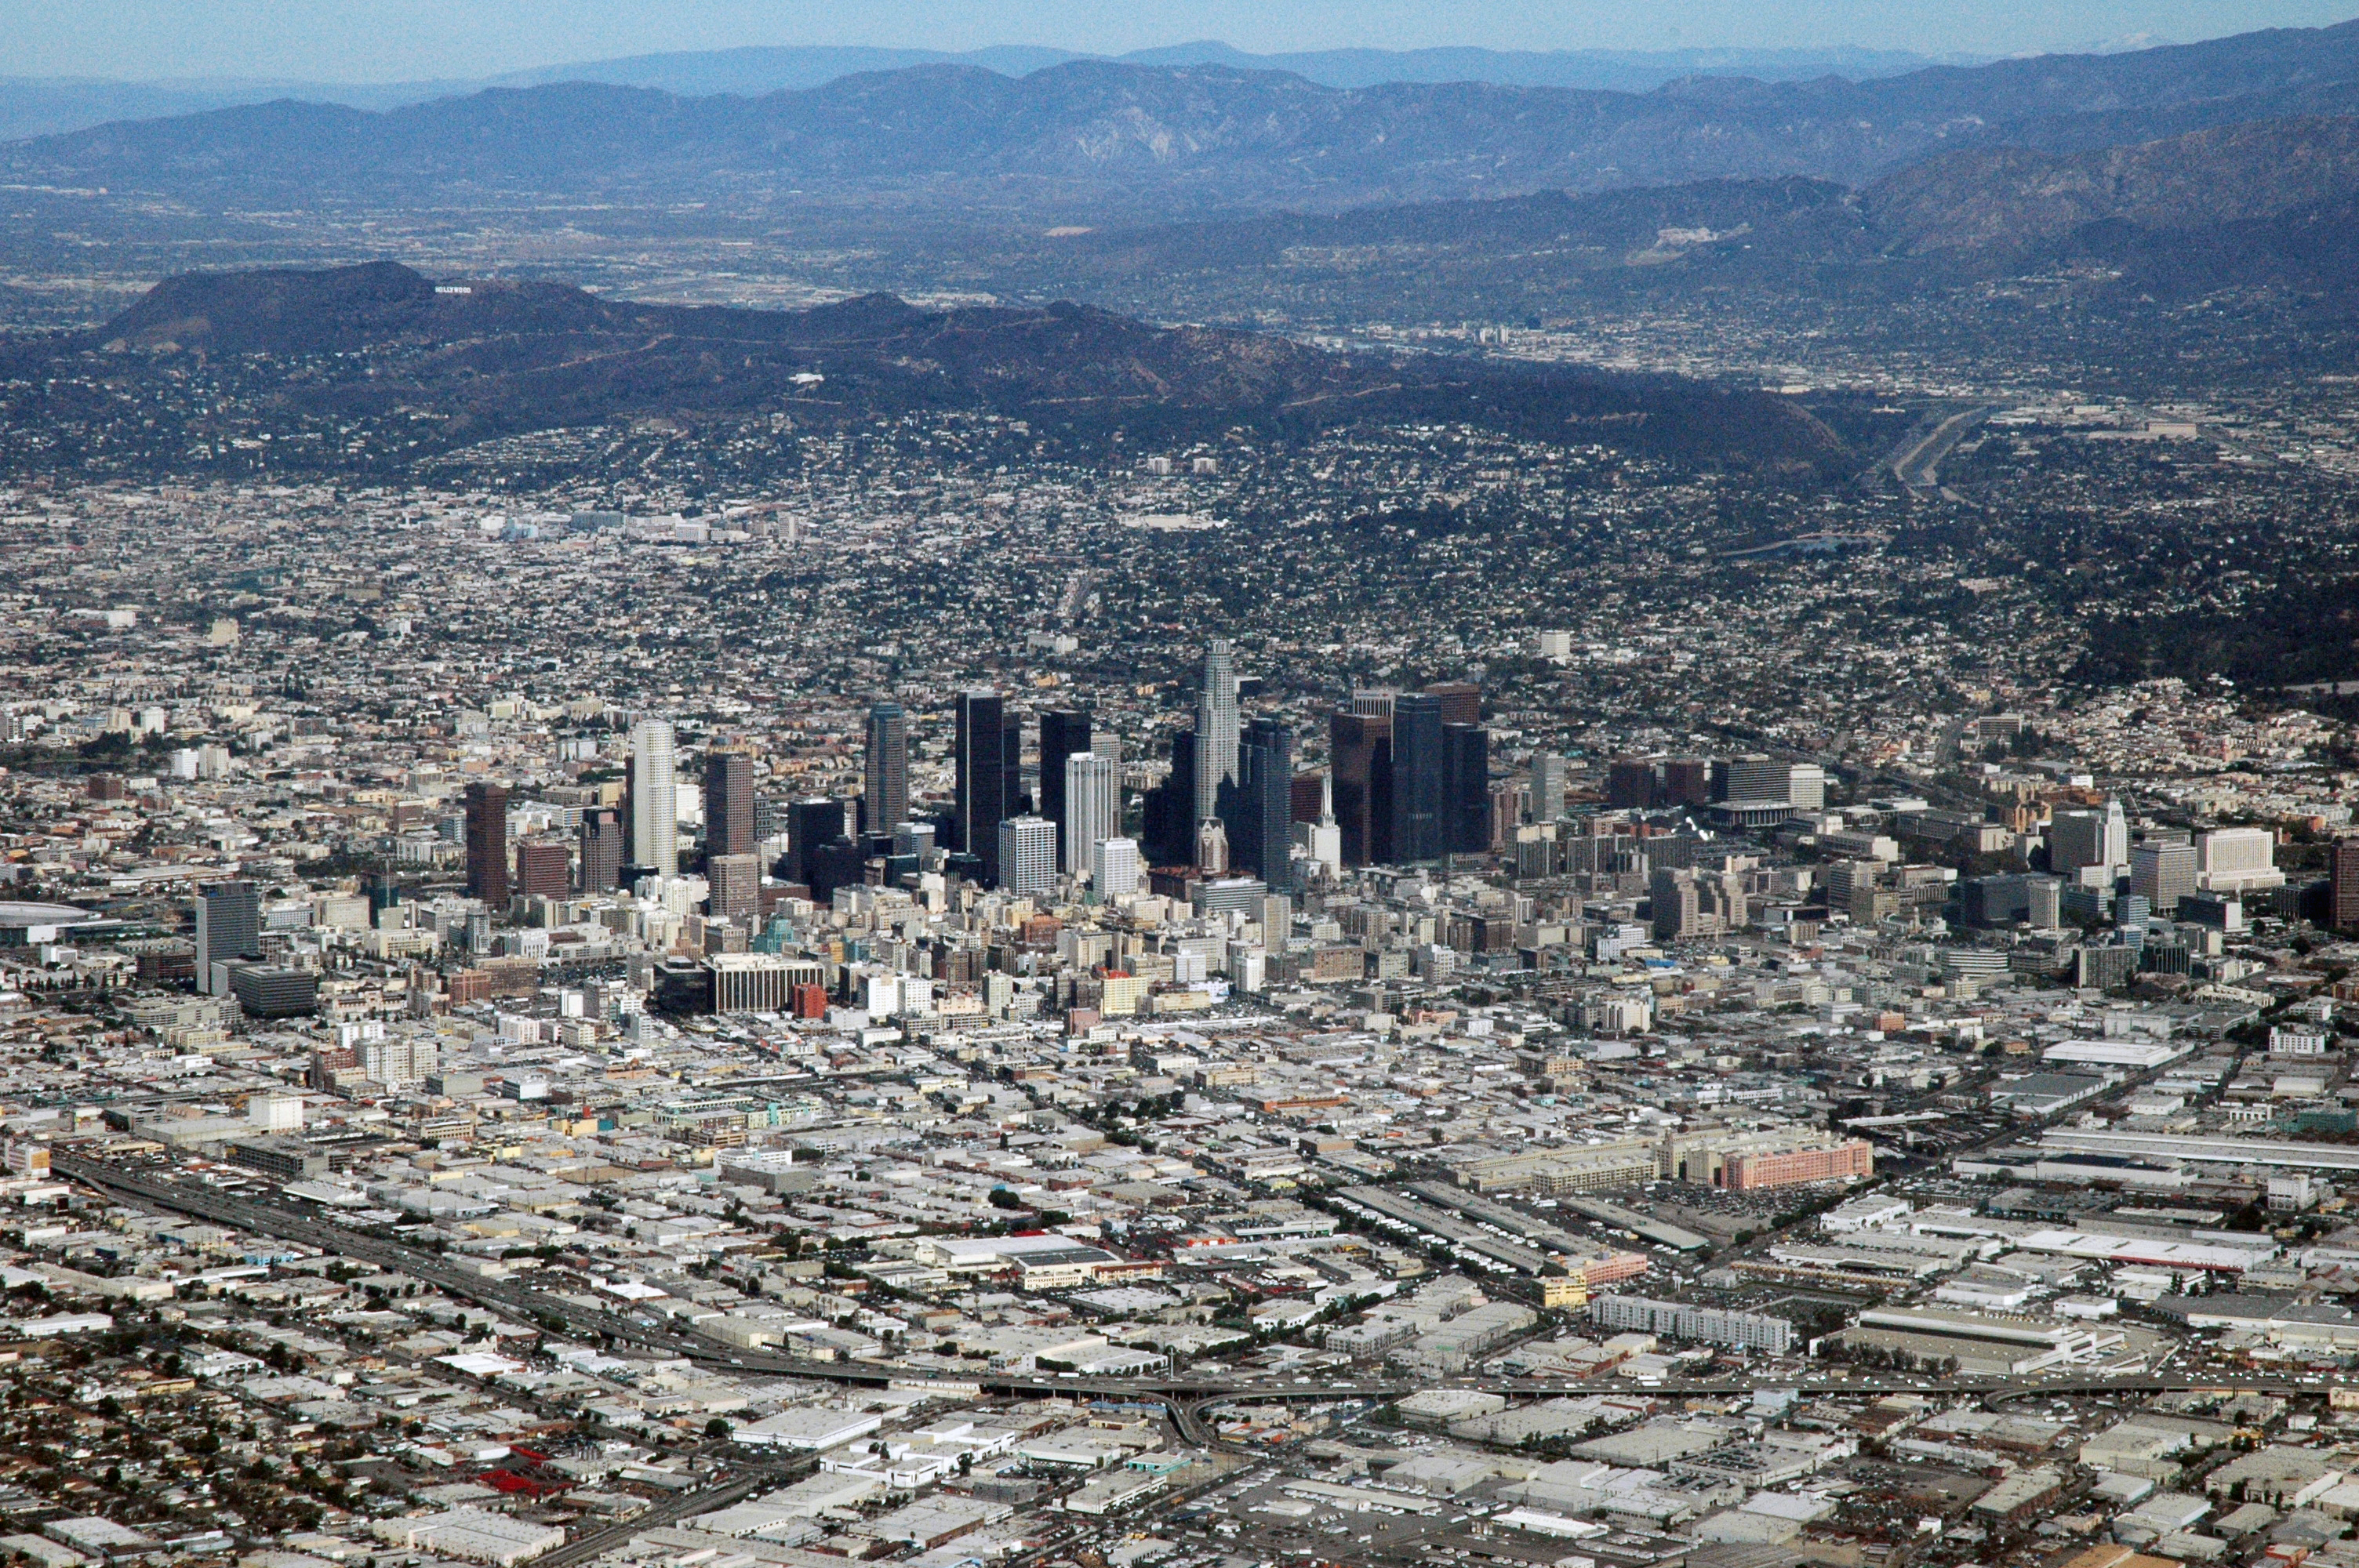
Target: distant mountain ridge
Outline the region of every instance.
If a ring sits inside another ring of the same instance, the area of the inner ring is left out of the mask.
[[[1161,67],[1208,64],[1291,73],[1329,88],[1359,88],[1392,81],[1464,81],[1642,92],[1689,75],[1742,75],[1767,81],[1808,80],[1830,74],[1860,81],[1943,64],[1980,63],[1977,59],[1847,47],[1823,49],[1519,51],[1456,47],[1396,50],[1360,48],[1256,55],[1217,41],[1198,41],[1105,57],[1038,46],[1002,46],[962,51],[852,46],[749,46],[712,50],[669,52],[531,68],[478,79],[366,83],[256,80],[124,81],[102,79],[0,77],[0,141],[66,133],[115,121],[163,118],[283,99],[381,110],[494,88],[581,82],[649,88],[686,97],[809,90],[851,75],[943,64],[968,65],[1015,77],[1080,59]]]
[[[2277,29],[2197,45],[1933,69],[1884,80],[1781,82],[1691,76],[1644,94],[1448,81],[1332,89],[1284,73],[1209,65],[1158,67],[1074,60],[1015,79],[974,66],[932,65],[843,78],[808,91],[688,98],[647,89],[573,84],[497,90],[383,112],[284,103],[106,127],[0,147],[0,172],[23,182],[155,192],[203,201],[433,201],[523,194],[756,204],[832,196],[968,205],[1048,216],[1167,214],[1292,206],[1332,209],[1560,188],[1575,190],[1798,175],[1858,185],[1959,147],[2071,152],[2263,119],[2359,114],[2359,22],[2321,29]]]

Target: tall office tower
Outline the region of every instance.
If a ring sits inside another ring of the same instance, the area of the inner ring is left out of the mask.
[[[633,863],[648,868],[652,874],[667,878],[678,876],[678,815],[676,741],[672,725],[660,719],[645,719],[632,729],[629,773]]]
[[[1060,827],[1060,863],[1067,874],[1079,876],[1092,866],[1091,848],[1097,842],[1122,835],[1121,771],[1113,760],[1085,752],[1068,755],[1062,762],[1058,792],[1062,817]]]
[[[1392,688],[1355,688],[1352,693],[1347,711],[1357,716],[1387,719],[1391,718],[1398,692]]]
[[[581,890],[585,892],[603,892],[615,891],[620,867],[625,862],[623,813],[614,806],[594,806],[582,810],[579,832]]]
[[[2359,836],[2345,836],[2333,840],[2329,854],[2329,911],[2331,925],[2337,930],[2359,929]]]
[[[1292,730],[1275,719],[1256,718],[1246,729],[1241,751],[1240,807],[1233,818],[1231,838],[1234,861],[1274,888],[1290,887],[1295,739]]]
[[[1712,762],[1711,792],[1713,802],[1767,803],[1790,803],[1791,764],[1756,753]]]
[[[823,847],[845,837],[845,813],[842,801],[829,796],[814,796],[792,803],[789,808],[789,857],[795,880],[816,889],[813,875],[818,852]]]
[[[2054,876],[2031,876],[2027,878],[2027,917],[2030,926],[2039,930],[2052,930],[2060,926],[2061,881]]]
[[[2155,843],[2136,845],[2130,851],[2131,892],[2146,899],[2151,913],[2167,916],[2175,915],[2180,899],[2199,891],[2199,856],[2193,843]]]
[[[1012,803],[1006,786],[1005,714],[1001,696],[992,689],[973,689],[960,693],[955,708],[955,798],[952,827],[958,841],[951,847],[980,860],[984,885],[998,885],[999,824],[1009,815]]]
[[[1041,714],[1039,723],[1039,784],[1037,802],[1038,813],[1056,826],[1060,838],[1060,866],[1071,872],[1086,866],[1087,845],[1073,846],[1065,841],[1067,758],[1092,752],[1091,714],[1083,709],[1051,709]]]
[[[1465,682],[1451,682],[1427,687],[1424,691],[1440,701],[1443,724],[1475,725],[1481,722],[1481,687],[1475,684]]]
[[[1099,840],[1091,847],[1090,874],[1093,885],[1101,898],[1112,899],[1135,893],[1138,888],[1141,870],[1139,846],[1127,837]]]
[[[1142,852],[1153,866],[1178,866],[1191,862],[1197,822],[1194,816],[1196,735],[1190,730],[1174,732],[1170,743],[1170,768],[1163,783],[1147,794],[1142,813]]]
[[[1536,822],[1552,822],[1564,816],[1566,791],[1566,760],[1560,755],[1536,752],[1531,763],[1531,816]]]
[[[1194,815],[1199,822],[1220,815],[1222,787],[1234,785],[1238,779],[1240,725],[1237,681],[1228,640],[1214,638],[1208,643],[1198,694],[1196,715],[1197,742]]]
[[[1699,806],[1710,804],[1710,781],[1711,764],[1702,758],[1672,758],[1660,762],[1658,805]]]
[[[1826,800],[1826,774],[1819,763],[1799,762],[1791,765],[1788,771],[1788,803],[1798,810],[1817,811],[1824,808]]]
[[[1479,854],[1488,852],[1493,845],[1488,730],[1476,724],[1446,723],[1442,726],[1443,768],[1441,815],[1441,849],[1451,854]]]
[[[1230,869],[1230,848],[1223,825],[1218,817],[1205,817],[1199,826],[1193,863],[1198,872],[1207,878],[1225,876]]]
[[[761,872],[759,856],[749,852],[708,857],[706,867],[708,887],[707,910],[713,916],[726,918],[750,930],[759,914]]]
[[[1337,712],[1331,717],[1332,806],[1339,826],[1343,860],[1349,867],[1383,863],[1391,859],[1393,782],[1392,719],[1388,708],[1383,716],[1355,712]]]
[[[707,855],[751,855],[756,843],[752,757],[740,752],[716,750],[706,754],[704,795]]]
[[[2120,802],[2109,801],[2104,808],[2058,811],[2053,815],[2049,834],[2050,870],[2059,876],[2072,878],[2091,867],[2101,872],[2125,865],[2128,860],[2127,831]]]
[[[1330,811],[1328,797],[1330,784],[1329,774],[1321,772],[1298,773],[1289,788],[1289,806],[1291,820],[1296,823],[1315,823]]]
[[[865,719],[864,787],[860,811],[861,830],[867,834],[890,833],[908,816],[908,720],[904,707],[889,702],[872,705]]]
[[[560,838],[528,838],[516,845],[515,892],[522,896],[555,900],[563,899],[571,892],[572,876],[571,850]]]
[[[200,888],[195,903],[195,973],[199,990],[207,994],[226,994],[226,975],[216,981],[214,967],[260,958],[260,909],[258,886],[251,881],[217,881]]]
[[[465,838],[468,894],[483,902],[496,914],[506,912],[510,892],[507,809],[508,793],[504,785],[479,782],[468,786],[465,795]]]
[[[1020,895],[1051,892],[1057,885],[1056,827],[1038,816],[1025,815],[1003,819],[998,825],[996,858],[1000,875],[999,885]]]
[[[1612,809],[1645,809],[1658,804],[1661,794],[1658,782],[1656,762],[1647,759],[1625,758],[1608,761],[1605,785],[1605,803]]]
[[[1396,698],[1392,725],[1392,860],[1406,864],[1439,859],[1446,848],[1442,824],[1446,780],[1446,764],[1440,700],[1424,693],[1409,693]]]
[[[1016,710],[1006,710],[1004,715],[1002,756],[1004,775],[1003,796],[1006,815],[1034,814],[1034,802],[1023,785],[1024,725],[1022,715]]]

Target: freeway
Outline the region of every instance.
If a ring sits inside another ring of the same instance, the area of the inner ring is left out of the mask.
[[[1997,410],[1991,406],[1976,406],[1948,416],[1924,437],[1893,457],[1890,463],[1893,473],[1911,491],[1922,493],[1939,489],[1939,465],[1971,430]]]
[[[1597,1393],[1597,1382],[1581,1379],[1500,1379],[1469,1376],[1435,1381],[1375,1376],[1280,1383],[1258,1374],[1098,1379],[1011,1373],[944,1374],[888,1365],[814,1361],[757,1351],[738,1352],[647,1319],[596,1307],[509,1280],[488,1278],[426,1249],[353,1231],[287,1207],[223,1194],[194,1182],[167,1181],[60,1150],[52,1154],[52,1170],[118,1198],[288,1240],[409,1275],[455,1296],[537,1323],[558,1323],[568,1335],[614,1341],[734,1369],[857,1385],[941,1383],[1013,1396],[1091,1397],[1153,1400],[1166,1405],[1190,1441],[1212,1444],[1200,1414],[1207,1406],[1237,1403],[1390,1400],[1435,1387],[1477,1388],[1513,1397],[1539,1399]],[[1774,1385],[1722,1379],[1642,1384],[1635,1391],[1669,1397],[1723,1397],[1769,1391],[1797,1395],[1942,1392],[2011,1398],[2031,1394],[2146,1393],[2219,1389],[2286,1393],[2318,1392],[2288,1377],[2074,1376],[2068,1372],[2053,1378],[1986,1379],[1835,1373]]]
[[[729,1507],[757,1491],[787,1484],[810,1465],[806,1463],[787,1465],[774,1465],[752,1468],[704,1487],[663,1499],[649,1510],[623,1522],[593,1530],[535,1560],[539,1568],[571,1568],[572,1564],[588,1562],[628,1542],[638,1532],[672,1524],[687,1518]]]

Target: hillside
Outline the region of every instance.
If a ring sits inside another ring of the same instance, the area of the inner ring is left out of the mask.
[[[1044,438],[1094,454],[1127,434],[1205,439],[1241,427],[1279,440],[1362,424],[1456,423],[1574,445],[1603,444],[1687,462],[1841,472],[1854,460],[1830,431],[1781,399],[1669,378],[1506,366],[1428,356],[1394,360],[1343,356],[1269,335],[1148,324],[1081,306],[929,311],[883,295],[795,312],[647,306],[608,300],[556,283],[438,284],[403,266],[381,264],[349,269],[197,276],[168,279],[99,332],[15,347],[0,368],[0,430],[90,432],[71,452],[45,434],[38,461],[108,449],[118,461],[168,468],[178,453],[269,443],[275,460],[352,469],[351,452],[397,450],[403,464],[510,435],[651,418],[714,425],[786,419],[796,428],[846,428],[908,414],[986,413],[1026,422]],[[179,388],[197,372],[221,390],[183,396]],[[158,421],[156,406],[193,412]]]

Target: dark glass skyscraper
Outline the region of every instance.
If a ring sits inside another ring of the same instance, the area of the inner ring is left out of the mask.
[[[845,838],[845,815],[842,801],[830,796],[815,796],[793,803],[789,814],[789,852],[795,881],[812,886],[815,858],[822,846]]]
[[[1452,854],[1482,854],[1491,848],[1490,816],[1491,806],[1487,730],[1476,724],[1446,722],[1443,727],[1444,776],[1442,816],[1442,849]]]
[[[1237,806],[1230,823],[1233,864],[1248,868],[1273,890],[1289,885],[1295,734],[1277,719],[1258,717],[1247,725],[1241,745]]]
[[[1059,833],[1059,865],[1068,863],[1062,836],[1066,814],[1066,760],[1072,755],[1089,752],[1093,745],[1091,714],[1085,709],[1050,709],[1040,716],[1039,762],[1039,785],[1037,803],[1037,813],[1056,826]]]
[[[1392,860],[1393,762],[1391,717],[1338,711],[1331,719],[1332,795],[1333,810],[1341,831],[1342,858],[1349,867],[1384,863]]]
[[[751,757],[740,752],[716,750],[706,753],[704,781],[707,857],[752,854],[755,847],[754,775]]]
[[[985,883],[997,885],[998,824],[1008,816],[1011,804],[1006,754],[1006,730],[1002,697],[993,689],[975,689],[960,693],[956,703],[954,748],[955,797],[952,824],[957,842],[951,847],[978,859]]]
[[[501,784],[479,783],[469,785],[465,795],[465,840],[468,894],[484,903],[495,913],[505,913],[509,903],[510,888],[507,812],[508,792]]]
[[[906,710],[897,703],[877,703],[869,709],[865,724],[864,790],[861,805],[862,831],[868,834],[889,833],[908,817],[908,725]]]
[[[1195,816],[1197,738],[1193,730],[1180,730],[1171,737],[1171,768],[1164,783],[1147,795],[1143,810],[1143,849],[1151,866],[1190,865],[1195,858],[1198,821]]]
[[[1392,719],[1392,839],[1388,860],[1403,864],[1437,860],[1444,851],[1442,823],[1446,773],[1440,699],[1425,693],[1404,693],[1395,699]]]

